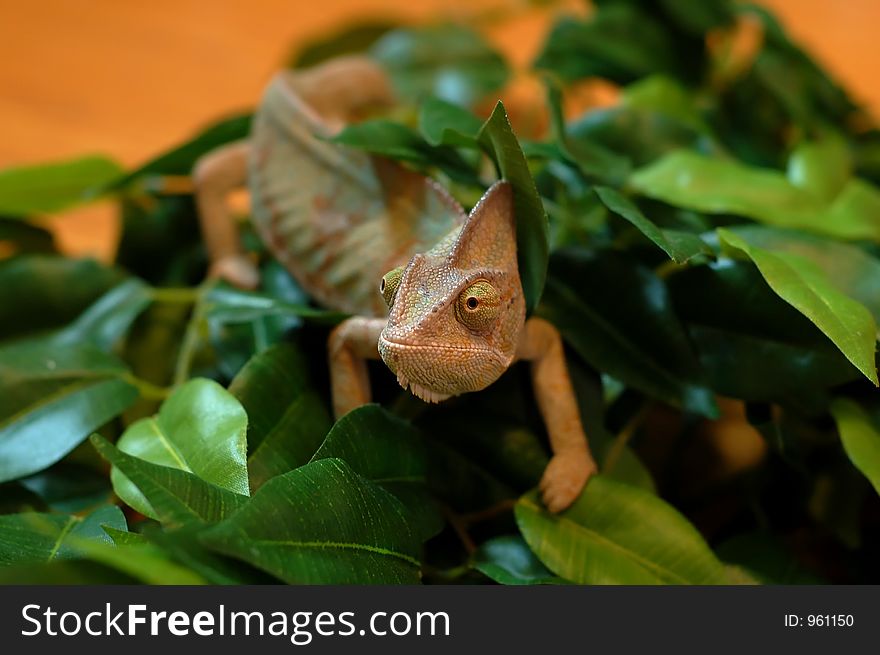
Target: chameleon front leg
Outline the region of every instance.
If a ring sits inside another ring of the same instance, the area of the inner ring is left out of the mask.
[[[238,141],[216,149],[199,159],[193,172],[193,179],[200,223],[210,261],[209,277],[224,279],[238,288],[253,289],[260,282],[256,267],[242,252],[237,225],[227,206],[229,193],[246,186],[249,151],[248,141]]]
[[[538,405],[546,426],[553,454],[540,483],[543,500],[549,511],[555,513],[566,509],[577,498],[590,476],[597,472],[597,466],[590,452],[573,389],[566,367],[562,339],[554,326],[541,318],[530,318],[525,324],[518,348],[517,358],[530,361],[532,382]]]
[[[359,317],[353,317],[342,322],[331,332],[328,342],[329,367],[330,371],[333,408],[335,417],[339,418],[356,407],[369,403],[371,399],[371,392],[366,363],[366,359],[379,359],[378,344],[380,334],[386,323],[386,319]]]

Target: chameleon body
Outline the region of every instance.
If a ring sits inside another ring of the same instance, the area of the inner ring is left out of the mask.
[[[278,74],[269,85],[247,141],[227,146],[200,159],[193,174],[200,216],[212,263],[211,274],[248,289],[259,284],[256,269],[240,250],[236,228],[225,203],[228,192],[248,184],[254,225],[271,252],[321,305],[353,314],[331,333],[328,346],[334,410],[337,416],[371,400],[365,360],[381,357],[402,386],[429,403],[490,386],[516,359],[531,361],[534,391],[555,453],[541,481],[544,501],[552,512],[566,508],[577,496],[595,467],[584,434],[557,330],[544,320],[527,317],[516,257],[516,230],[512,187],[504,180],[495,183],[469,214],[438,184],[391,161],[329,142],[326,138],[370,108],[390,104],[394,98],[384,72],[367,59],[352,57],[336,59],[304,72]]]

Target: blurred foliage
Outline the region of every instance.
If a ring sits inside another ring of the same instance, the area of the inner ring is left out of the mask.
[[[431,175],[469,207],[498,176],[515,186],[520,268],[531,308],[558,326],[566,342],[569,370],[601,473],[560,517],[548,514],[533,491],[549,458],[547,438],[522,364],[484,391],[430,407],[401,392],[382,367],[371,369],[377,403],[331,422],[325,350],[327,332],[343,315],[318,307],[242,223],[243,239],[260,265],[263,286],[253,293],[204,282],[206,259],[187,177],[199,155],[248,135],[250,115],[232,116],[130,172],[98,157],[0,172],[0,459],[0,580],[6,582],[299,583],[757,583],[878,582],[880,430],[876,359],[880,296],[880,135],[851,99],[763,8],[727,1],[597,0],[587,18],[564,17],[549,32],[532,71],[514,71],[475,29],[449,24],[402,28],[367,22],[311,43],[290,58],[291,67],[306,67],[338,54],[366,53],[387,67],[402,107],[346,128],[334,141]],[[123,231],[116,263],[106,265],[61,256],[40,221],[45,215],[107,195],[120,203]],[[572,88],[599,79],[620,91],[617,105],[564,115]],[[548,89],[527,108],[497,103],[509,79],[538,74]],[[543,128],[518,139],[520,120],[544,115]]]

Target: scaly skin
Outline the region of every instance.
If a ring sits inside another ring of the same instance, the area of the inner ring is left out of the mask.
[[[340,58],[302,73],[280,75],[270,86],[249,140],[222,148],[199,161],[194,174],[201,221],[212,263],[211,274],[244,288],[255,288],[259,279],[254,265],[243,255],[225,202],[227,193],[249,182],[255,225],[269,248],[307,290],[326,306],[359,315],[342,322],[331,334],[328,345],[334,410],[337,417],[371,400],[365,360],[380,357],[396,375],[400,385],[431,403],[489,386],[516,360],[530,361],[535,394],[554,454],[540,482],[542,497],[550,512],[562,511],[573,502],[596,467],[588,447],[565,362],[561,338],[554,327],[540,318],[526,319],[524,298],[517,265],[513,189],[503,180],[492,186],[468,217],[441,187],[393,163],[345,149],[313,136],[331,134],[372,106],[391,103],[390,86],[381,69],[364,58]],[[373,286],[385,270],[379,294]]]

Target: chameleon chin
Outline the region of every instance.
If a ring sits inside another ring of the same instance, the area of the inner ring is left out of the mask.
[[[328,346],[334,410],[337,417],[371,400],[365,360],[380,357],[395,374],[400,385],[428,403],[489,387],[516,360],[530,361],[534,392],[554,453],[540,483],[543,500],[550,511],[559,512],[573,503],[596,468],[589,449],[565,363],[561,338],[553,326],[540,318],[526,318],[525,302],[518,269],[513,189],[507,181],[497,181],[468,215],[445,190],[432,181],[393,162],[335,144],[325,139],[369,108],[393,103],[393,94],[385,74],[375,63],[360,57],[337,58],[307,71],[280,73],[270,84],[254,120],[250,138],[208,154],[198,162],[194,176],[201,221],[212,263],[211,274],[243,288],[254,288],[260,280],[253,264],[243,255],[226,199],[230,191],[248,185],[255,228],[270,251],[321,305],[354,315],[332,330]]]

